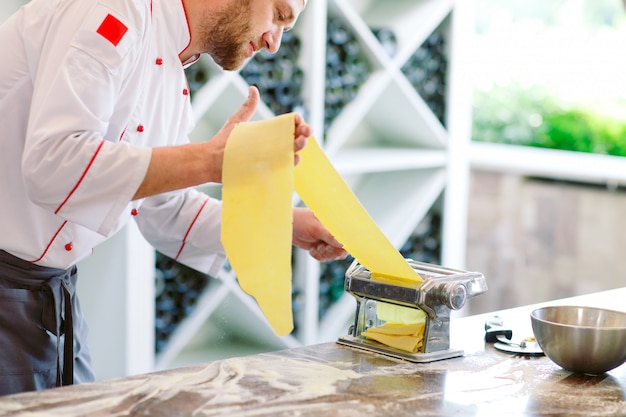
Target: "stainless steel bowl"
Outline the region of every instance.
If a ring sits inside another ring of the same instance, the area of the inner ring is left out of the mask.
[[[622,312],[598,308],[574,306],[551,306],[534,310],[531,314],[531,321],[534,334],[537,341],[547,356],[554,362],[563,368],[572,372],[590,374],[602,374],[626,362],[626,313]]]

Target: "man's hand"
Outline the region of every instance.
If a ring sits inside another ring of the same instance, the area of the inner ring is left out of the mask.
[[[208,163],[211,170],[211,182],[222,183],[222,173],[224,153],[228,139],[232,131],[238,123],[247,122],[253,115],[260,101],[260,95],[258,89],[250,85],[248,97],[235,113],[229,117],[229,118],[213,138],[205,144],[210,148],[210,157]]]
[[[253,115],[260,101],[259,90],[251,85],[249,89],[249,96],[239,108],[226,122],[213,138],[207,142],[190,144],[179,146],[160,147],[152,149],[152,157],[145,178],[133,198],[138,199],[174,190],[181,189],[210,182],[221,183],[224,152],[228,139],[236,124],[249,121]],[[295,114],[294,139],[294,165],[301,159],[297,153],[306,146],[307,139],[311,134],[311,129],[299,114]]]
[[[250,85],[249,90],[249,96],[239,109],[230,117],[218,132],[208,143],[211,147],[211,152],[214,156],[212,166],[214,182],[221,182],[223,155],[226,144],[231,133],[235,126],[239,123],[248,121],[253,115],[260,100],[259,90],[255,87]],[[311,135],[311,127],[305,123],[301,115],[295,113],[294,146],[294,164],[299,163],[300,157],[297,153],[305,147],[307,142],[307,138]]]
[[[295,128],[294,153],[295,151],[294,160],[294,164],[297,165],[300,160],[300,156],[298,152],[305,148],[307,142],[307,138],[311,136],[312,131],[309,125],[305,123],[301,115],[296,113],[295,116]]]
[[[326,228],[314,215],[311,211],[305,208],[294,208],[293,217],[293,244],[298,247],[307,250],[313,258],[321,262],[344,259],[348,254],[342,244],[335,239]]]

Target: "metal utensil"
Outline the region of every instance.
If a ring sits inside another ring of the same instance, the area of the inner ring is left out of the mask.
[[[355,260],[346,272],[344,287],[357,301],[354,325],[350,327],[349,334],[339,338],[336,342],[344,345],[418,363],[428,362],[462,356],[464,351],[450,346],[450,318],[452,310],[458,310],[463,307],[467,299],[477,296],[487,291],[486,281],[482,273],[459,270],[407,259],[408,264],[422,277],[423,282],[409,283],[397,283],[372,279],[372,273]],[[378,304],[388,304],[421,310],[425,315],[425,321],[422,347],[415,353],[400,350],[368,339],[361,334],[369,328],[379,326],[385,322],[378,316]]]
[[[518,342],[515,342],[507,338],[502,335],[498,335],[497,338],[498,342],[494,343],[494,347],[499,350],[510,353],[529,355],[543,355],[544,353],[539,345],[533,337],[529,337],[525,338]]]
[[[523,339],[518,343],[514,342],[510,339],[506,337],[503,335],[497,335],[496,337],[498,341],[499,341],[508,345],[515,346],[522,348],[526,348],[527,344],[525,339]]]
[[[552,306],[536,309],[531,314],[531,319],[533,331],[538,343],[550,359],[564,369],[574,372],[589,374],[601,374],[619,366],[626,362],[626,312],[579,306]]]

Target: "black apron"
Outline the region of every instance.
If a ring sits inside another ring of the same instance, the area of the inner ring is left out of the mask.
[[[0,249],[0,395],[39,390],[95,380],[87,345],[87,327],[81,312],[75,288],[77,279],[77,271],[75,265],[67,270],[42,267],[18,258]]]

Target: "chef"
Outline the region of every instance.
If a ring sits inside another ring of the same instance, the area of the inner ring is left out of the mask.
[[[248,98],[213,138],[201,143],[189,143],[188,136],[193,124],[189,93],[184,70],[206,52],[225,70],[235,70],[260,49],[277,52],[283,32],[292,28],[306,3],[300,0],[31,0],[0,27],[0,139],[0,395],[94,380],[86,339],[86,327],[75,290],[77,275],[76,263],[92,254],[95,248],[133,219],[154,248],[200,271],[216,276],[226,258],[220,239],[221,203],[191,187],[208,182],[220,182],[224,146],[235,124],[250,119],[259,101],[259,91],[250,87]],[[314,258],[323,261],[346,257],[345,249],[307,209],[294,209],[294,244],[309,251]],[[312,129],[296,115],[294,142],[294,164]]]

